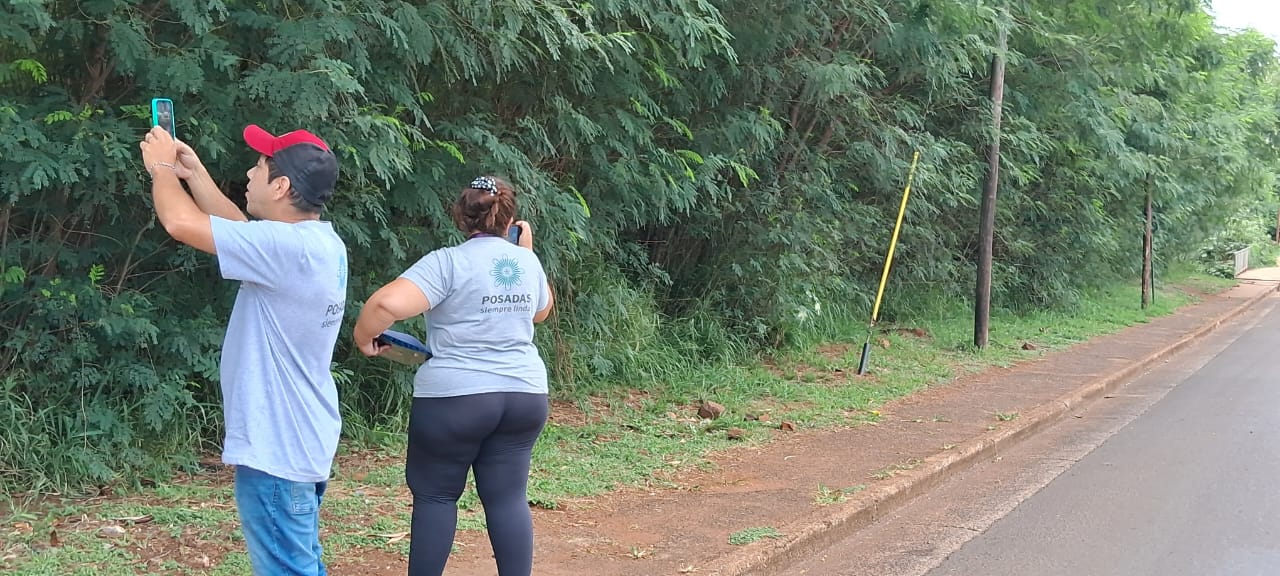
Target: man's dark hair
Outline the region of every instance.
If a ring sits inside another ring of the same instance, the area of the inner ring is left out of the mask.
[[[299,211],[311,214],[321,214],[323,210],[323,206],[316,205],[309,202],[296,191],[291,184],[289,192],[289,198],[292,206]],[[266,166],[268,167],[268,183],[282,176],[286,176],[280,169],[276,162],[270,157],[265,157]]]

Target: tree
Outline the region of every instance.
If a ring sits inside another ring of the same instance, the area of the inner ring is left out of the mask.
[[[997,52],[992,56],[991,77],[992,127],[991,143],[988,152],[988,169],[980,213],[979,252],[975,301],[974,346],[980,349],[987,347],[989,336],[989,328],[992,263],[997,193],[999,180],[1001,123],[1004,88],[1004,53],[1007,49],[1007,30],[1001,22],[998,26]]]
[[[254,160],[237,135],[251,121],[278,131],[304,125],[330,140],[343,162],[340,189],[326,215],[351,247],[350,323],[368,294],[428,250],[459,240],[446,211],[459,187],[479,173],[502,173],[519,186],[522,216],[535,222],[542,257],[556,286],[560,314],[537,334],[559,393],[588,393],[607,386],[646,386],[682,367],[789,345],[842,318],[866,318],[913,149],[922,154],[894,263],[894,282],[911,288],[885,300],[884,323],[974,296],[983,168],[975,158],[990,142],[989,96],[991,55],[1004,53],[1008,80],[1001,117],[999,192],[992,228],[991,307],[1013,311],[1070,304],[1086,289],[1141,273],[1135,247],[1149,186],[1153,205],[1152,250],[1166,259],[1193,253],[1242,210],[1274,195],[1280,139],[1274,45],[1255,33],[1217,34],[1198,3],[1010,0],[1006,51],[987,34],[1000,9],[994,1],[698,0],[505,3],[389,1],[60,3],[14,0],[0,6],[0,427],[21,435],[0,445],[0,483],[8,486],[66,486],[164,474],[219,442],[217,351],[235,287],[219,279],[212,260],[171,243],[153,221],[135,145],[148,123],[146,101],[159,94],[175,99],[179,134],[199,149],[229,196],[241,202],[244,169]],[[400,419],[406,407],[406,374],[353,353],[344,338],[335,359],[348,440]]]

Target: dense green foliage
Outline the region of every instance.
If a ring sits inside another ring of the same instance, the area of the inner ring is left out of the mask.
[[[1164,260],[1193,256],[1233,218],[1271,221],[1279,167],[1275,46],[1256,32],[1220,33],[1195,1],[1018,0],[1004,5],[988,0],[657,0],[569,2],[178,0],[173,2],[4,0],[0,4],[0,435],[0,485],[23,487],[100,482],[171,470],[218,441],[217,353],[234,286],[219,279],[212,259],[174,243],[156,226],[136,150],[154,95],[175,100],[179,129],[238,203],[251,157],[238,137],[251,121],[274,131],[310,127],[335,145],[343,165],[339,192],[328,214],[352,249],[348,330],[362,299],[425,252],[459,239],[444,211],[461,186],[480,172],[507,175],[521,190],[522,215],[535,223],[538,248],[559,293],[559,314],[538,336],[561,392],[670,377],[679,367],[794,342],[822,315],[866,316],[913,149],[922,157],[882,319],[900,318],[941,299],[966,299],[972,291],[979,194],[989,139],[988,68],[999,26],[1010,32],[994,286],[995,304],[1010,310],[1070,304],[1086,286],[1136,276],[1140,261],[1142,203],[1150,190],[1157,204],[1157,252]],[[403,414],[407,373],[358,357],[344,336],[336,356],[348,433],[361,434]]]

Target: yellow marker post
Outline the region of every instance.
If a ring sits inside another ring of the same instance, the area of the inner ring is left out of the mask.
[[[919,156],[919,150],[914,153],[907,180],[888,251],[871,316],[871,321],[863,348],[858,371],[859,376],[865,374],[870,352],[870,343],[872,332],[878,317],[878,313],[889,274],[894,253],[905,211]]]

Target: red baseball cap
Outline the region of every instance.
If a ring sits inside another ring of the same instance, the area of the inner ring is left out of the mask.
[[[318,146],[324,150],[328,151],[329,147],[322,139],[306,130],[297,130],[278,136],[273,135],[257,125],[247,125],[243,132],[244,140],[250,147],[268,157],[274,157],[278,151],[297,144],[308,143]]]
[[[292,188],[314,207],[321,208],[332,196],[338,175],[338,167],[336,158],[325,142],[317,136],[306,130],[296,130],[276,137],[257,125],[248,125],[243,132],[244,141],[254,150],[272,159],[283,174],[289,178]]]

